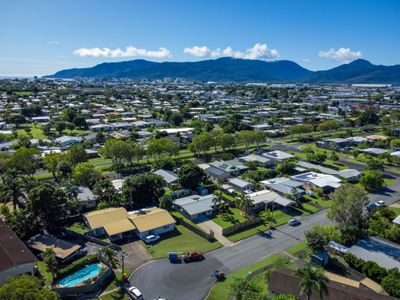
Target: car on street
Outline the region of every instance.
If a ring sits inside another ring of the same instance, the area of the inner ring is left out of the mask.
[[[385,207],[386,205],[385,201],[381,200],[378,201],[374,203],[377,207]]]
[[[378,207],[375,203],[372,203],[370,204],[365,207],[368,212],[371,213],[375,211]]]
[[[301,224],[302,223],[298,220],[294,218],[290,220],[289,219],[288,224],[291,226],[297,226]]]
[[[150,235],[144,238],[144,242],[148,244],[153,243],[159,240],[160,238],[160,236],[156,235],[158,236],[154,235]]]
[[[132,286],[127,289],[127,293],[130,298],[130,299],[139,300],[143,300],[143,296],[139,289],[133,286]]]

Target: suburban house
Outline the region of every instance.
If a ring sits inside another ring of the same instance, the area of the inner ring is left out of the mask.
[[[75,259],[82,254],[81,250],[82,246],[78,244],[73,243],[54,237],[53,235],[37,234],[29,239],[26,244],[36,253],[41,254],[46,251],[47,248],[52,248],[58,261],[63,264],[67,262]]]
[[[87,187],[85,186],[76,186],[75,190],[76,192],[76,197],[78,201],[78,208],[82,210],[94,208],[96,207],[96,199],[97,199],[93,192]]]
[[[162,177],[168,186],[174,184],[176,184],[178,181],[178,175],[173,172],[168,170],[160,169],[153,172],[153,173]]]
[[[380,148],[367,148],[365,149],[359,150],[359,151],[372,156],[376,156],[387,153],[388,151],[384,149]]]
[[[276,192],[281,195],[291,195],[297,198],[301,198],[305,193],[304,189],[302,189],[303,183],[299,181],[284,177],[279,177],[271,179],[262,181],[261,182],[265,187],[270,189]]]
[[[285,160],[294,158],[295,156],[291,154],[278,150],[274,150],[276,151],[272,151],[264,153],[261,155],[276,162],[281,162]]]
[[[203,196],[193,195],[177,199],[172,201],[174,209],[180,212],[191,220],[194,220],[205,216],[209,216],[213,214],[217,208],[214,204],[214,198],[217,197],[213,194]]]
[[[37,259],[29,249],[19,238],[6,224],[0,217],[0,283],[2,284],[6,283],[9,276],[13,277],[24,274],[33,274],[34,268],[34,263]]]
[[[339,187],[341,186],[341,180],[337,177],[332,175],[313,172],[307,172],[301,174],[295,175],[291,177],[292,179],[303,182],[305,187],[312,188],[321,188],[324,192],[328,193],[333,191]]]
[[[106,235],[111,242],[123,239],[123,238],[130,237],[135,234],[142,239],[151,234],[158,235],[175,229],[175,221],[172,217],[166,210],[158,208],[151,208],[130,212],[128,213],[125,208],[120,208],[108,208],[84,214],[84,219],[94,236]]]
[[[132,221],[136,229],[137,236],[141,239],[143,239],[147,236],[152,235],[160,235],[175,229],[175,224],[176,222],[172,216],[165,210],[160,208],[154,207],[155,208],[144,209],[137,211],[128,213],[128,219]]]
[[[319,147],[327,149],[336,150],[344,149],[345,148],[349,146],[350,146],[351,142],[347,139],[341,138],[329,138],[321,141],[317,141],[316,146]]]
[[[281,196],[275,192],[270,190],[262,190],[247,195],[252,200],[253,204],[253,210],[258,211],[256,210],[261,210],[268,206],[275,204],[282,206],[282,207],[295,206],[297,205],[295,201],[290,200]]]
[[[241,178],[237,177],[233,178],[228,179],[228,183],[235,191],[243,193],[250,192],[254,190],[254,185],[251,183]]]
[[[65,148],[78,144],[82,143],[83,139],[79,137],[67,136],[62,136],[60,137],[55,139],[55,141],[60,147]]]
[[[348,300],[352,299],[357,300],[373,300],[371,299],[390,300],[394,298],[381,294],[379,294],[372,290],[361,286],[361,282],[358,286],[349,285],[349,279],[339,281],[341,276],[336,276],[331,279],[327,285],[327,293],[323,293],[323,300]],[[303,300],[307,298],[306,294],[301,292],[301,279],[295,275],[293,271],[288,269],[280,269],[272,272],[268,281],[268,286],[270,291],[270,295],[273,296],[277,294],[286,294],[293,295],[299,299]],[[309,300],[320,300],[322,299],[317,291],[313,290]]]
[[[363,174],[359,171],[355,169],[346,169],[338,171],[337,175],[342,178],[350,182],[354,182],[358,180],[362,175]]]
[[[232,176],[238,176],[242,173],[248,169],[248,167],[242,163],[239,159],[232,159],[234,160],[222,161],[215,161],[211,163],[210,164],[210,165],[218,168],[223,170],[228,173]]]
[[[257,165],[265,167],[273,166],[274,164],[274,163],[271,159],[264,157],[260,155],[252,154],[248,154],[250,155],[244,156],[239,158],[240,161],[246,164],[250,162],[256,163]]]
[[[214,180],[217,181],[225,182],[230,176],[230,173],[220,168],[206,164],[199,164],[198,166],[209,176]]]
[[[96,237],[106,235],[111,242],[122,239],[133,234],[136,228],[132,222],[128,218],[128,213],[125,208],[120,207],[118,208],[108,208],[100,210],[89,212],[83,215],[85,223],[90,230],[91,234]]]

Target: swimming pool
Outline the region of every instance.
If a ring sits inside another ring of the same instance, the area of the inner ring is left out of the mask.
[[[59,281],[59,285],[63,287],[73,287],[86,280],[98,275],[100,273],[101,269],[101,265],[99,263],[96,263],[88,265],[74,273],[64,278]]]

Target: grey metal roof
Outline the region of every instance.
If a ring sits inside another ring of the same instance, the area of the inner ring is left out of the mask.
[[[186,197],[180,198],[173,201],[173,204],[180,207],[189,215],[194,215],[212,210],[213,208],[213,200],[216,196],[214,194],[210,194],[205,196],[193,195]]]
[[[166,182],[168,184],[170,184],[175,182],[178,180],[178,176],[173,172],[168,170],[160,169],[153,172],[153,173],[158,175],[162,177]]]
[[[380,238],[375,237],[371,237],[359,241],[349,249],[349,253],[350,253],[366,261],[370,260],[375,262],[382,267],[389,269],[396,267],[400,269],[400,245],[396,244]]]
[[[243,179],[239,178],[235,177],[237,178],[232,178],[228,179],[228,181],[229,183],[241,188],[243,188],[249,185],[253,185],[251,183]]]

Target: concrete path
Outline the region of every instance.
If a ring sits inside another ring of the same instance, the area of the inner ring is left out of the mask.
[[[201,221],[196,224],[198,226],[206,232],[208,232],[212,231],[214,234],[215,239],[219,241],[223,246],[229,246],[233,244],[233,242],[232,242],[224,236],[222,234],[222,227],[217,224],[211,220],[207,219]]]

